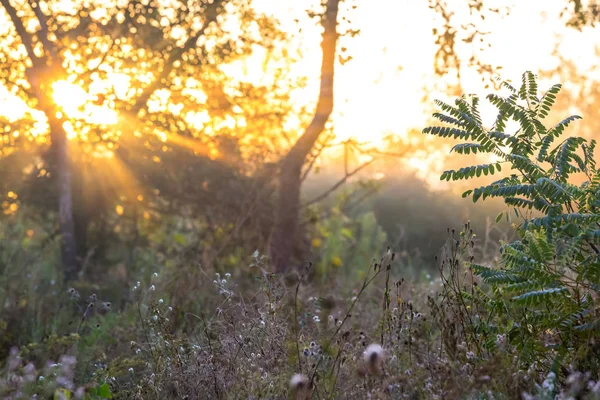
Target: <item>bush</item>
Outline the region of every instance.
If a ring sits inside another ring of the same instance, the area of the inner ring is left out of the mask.
[[[598,295],[600,287],[600,251],[597,246],[600,235],[600,175],[594,160],[595,141],[577,137],[570,137],[556,143],[567,127],[581,117],[569,116],[553,127],[547,128],[542,121],[549,113],[561,86],[556,84],[539,97],[536,77],[528,71],[523,76],[521,86],[517,89],[505,81],[502,86],[509,92],[507,98],[492,93],[486,97],[499,111],[492,128],[485,128],[478,111],[479,99],[474,96],[463,96],[452,105],[437,101],[443,112],[433,116],[446,125],[428,127],[422,132],[440,137],[451,137],[465,141],[454,146],[451,151],[461,154],[483,153],[495,156],[498,161],[446,171],[441,176],[442,180],[459,180],[500,173],[503,168],[510,169],[510,174],[488,185],[466,191],[462,197],[471,197],[474,202],[488,198],[501,198],[510,209],[497,216],[497,221],[503,218],[514,222],[519,239],[501,246],[500,269],[469,263],[470,269],[492,288],[493,296],[485,301],[487,316],[485,323],[479,323],[477,329],[488,338],[488,349],[493,346],[492,333],[506,335],[510,344],[516,347],[521,364],[526,368],[533,366],[546,373],[551,369],[559,376],[565,377],[568,366],[597,375],[599,370],[600,344],[597,339],[600,322]],[[516,133],[509,133],[509,121],[515,121]]]

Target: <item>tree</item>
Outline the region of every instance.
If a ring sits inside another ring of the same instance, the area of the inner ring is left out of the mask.
[[[273,267],[278,272],[285,272],[289,267],[293,245],[297,231],[300,209],[300,193],[302,178],[302,168],[313,147],[324,130],[327,122],[333,110],[334,102],[334,70],[338,37],[337,26],[337,19],[340,0],[328,0],[322,21],[323,31],[321,47],[322,51],[321,76],[320,90],[315,112],[312,120],[304,132],[285,156],[280,163],[279,187],[275,226],[272,235],[270,250]]]
[[[159,174],[173,174],[173,169],[162,168],[153,175],[138,167],[148,161],[161,164],[163,158],[175,160],[179,157],[160,157],[174,149],[206,159],[220,159],[223,167],[245,173],[243,146],[251,146],[258,152],[277,147],[276,138],[267,127],[262,128],[266,138],[258,145],[250,140],[254,128],[231,126],[243,117],[250,124],[255,121],[280,126],[286,111],[276,107],[265,111],[256,107],[277,99],[285,107],[287,95],[277,88],[250,84],[229,77],[220,67],[252,53],[252,46],[259,45],[272,50],[274,42],[284,39],[271,19],[255,13],[248,2],[233,0],[181,1],[167,6],[155,1],[103,2],[74,1],[68,8],[60,1],[1,0],[1,4],[11,25],[0,43],[0,55],[3,61],[0,84],[23,99],[25,103],[45,116],[50,134],[46,140],[38,140],[35,135],[10,135],[11,145],[23,147],[26,142],[41,142],[42,163],[37,163],[29,174],[38,190],[44,191],[50,181],[55,189],[55,207],[58,211],[64,278],[67,282],[77,278],[81,268],[77,239],[84,243],[91,206],[81,206],[86,184],[97,190],[99,182],[82,177],[84,161],[111,157],[123,169],[129,168],[136,173],[128,175],[126,197],[135,201],[133,189],[144,183],[151,194]],[[57,100],[63,89],[87,97],[77,104],[67,97],[68,107]],[[187,194],[203,189],[200,184],[190,188],[188,182],[170,185]],[[17,133],[16,124],[25,121],[3,121],[13,133]],[[121,187],[112,195],[115,200],[123,197],[125,190]],[[31,112],[30,127],[39,117]],[[124,177],[108,176],[117,183]]]
[[[25,70],[25,75],[29,83],[32,96],[37,102],[37,106],[46,116],[49,125],[52,145],[51,150],[52,169],[56,172],[59,192],[58,211],[60,230],[62,237],[62,254],[65,278],[69,280],[74,278],[77,273],[76,246],[72,206],[72,176],[67,138],[63,123],[62,113],[53,100],[48,85],[57,77],[65,77],[66,73],[62,66],[62,62],[56,44],[50,41],[46,16],[41,9],[39,3],[31,3],[30,6],[40,27],[36,36],[26,30],[23,20],[17,11],[8,0],[2,0],[1,3],[10,18],[16,32],[25,48],[29,63]]]

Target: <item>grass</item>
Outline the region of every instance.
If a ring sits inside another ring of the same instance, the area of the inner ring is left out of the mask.
[[[483,346],[488,337],[477,331],[477,320],[486,317],[477,296],[481,283],[462,267],[477,250],[473,234],[459,235],[449,231],[449,239],[438,260],[439,274],[424,282],[404,280],[396,257],[389,249],[379,261],[365,267],[364,280],[359,284],[338,275],[335,285],[321,286],[312,281],[311,264],[282,278],[270,273],[267,259],[256,253],[248,276],[203,272],[204,279],[195,286],[199,292],[185,294],[201,303],[196,313],[169,303],[171,283],[168,275],[153,274],[148,280],[136,283],[129,291],[130,302],[118,309],[101,297],[71,289],[56,295],[62,302],[62,331],[12,349],[6,361],[0,384],[0,392],[4,398],[50,398],[200,399],[259,398],[333,399],[348,398],[418,399],[461,399],[564,398],[600,399],[599,379],[579,371],[565,371],[556,376],[543,364],[523,365],[504,334],[495,335],[496,346]],[[471,294],[469,302],[459,294],[464,291]]]

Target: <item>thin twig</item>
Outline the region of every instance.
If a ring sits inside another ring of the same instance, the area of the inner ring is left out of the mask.
[[[373,159],[358,167],[354,170],[347,174],[327,191],[313,199],[307,202],[303,206],[305,207],[321,201],[326,198],[330,195],[341,186],[346,183],[348,179],[355,175],[362,170],[372,164],[377,160]]]

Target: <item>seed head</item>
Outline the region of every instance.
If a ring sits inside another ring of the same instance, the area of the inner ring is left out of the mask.
[[[383,364],[385,356],[385,353],[382,347],[378,344],[370,344],[366,349],[363,354],[363,361],[365,365],[367,372],[371,374],[380,374],[383,370]]]
[[[310,389],[309,386],[309,380],[305,375],[301,374],[295,374],[290,381],[290,386],[293,399],[298,400],[305,400],[309,398]]]

